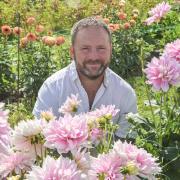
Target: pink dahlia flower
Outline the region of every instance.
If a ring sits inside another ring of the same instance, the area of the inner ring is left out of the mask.
[[[170,11],[171,7],[169,4],[163,1],[163,2],[157,5],[155,5],[157,6],[153,8],[149,11],[149,15],[152,16],[148,18],[145,22],[148,26],[149,25],[153,23],[154,22],[159,22],[162,17],[164,16]]]
[[[0,154],[0,177],[7,177],[10,173],[15,172],[17,175],[21,173],[21,170],[25,170],[26,171],[31,169],[31,167],[34,162],[32,158],[28,154],[17,152],[11,152],[7,155],[3,154]]]
[[[119,109],[115,109],[115,105],[110,105],[104,106],[106,105],[101,105],[101,107],[96,109],[95,110],[88,113],[90,115],[88,116],[93,116],[97,118],[100,118],[104,116],[110,116],[111,118],[116,116],[116,115],[119,111]]]
[[[110,154],[99,154],[97,158],[93,158],[92,161],[91,166],[91,170],[89,172],[89,178],[95,180],[101,179],[102,178],[106,180],[116,180],[123,179],[123,175],[120,173],[120,169],[121,165],[122,164],[121,159],[117,154],[113,153],[108,153]]]
[[[51,109],[47,111],[42,111],[40,117],[42,119],[43,119],[47,121],[55,120],[56,118],[57,117],[53,115],[52,109]]]
[[[28,180],[79,180],[80,178],[80,172],[78,171],[76,163],[70,159],[64,158],[61,156],[56,160],[48,156],[47,156],[43,164],[42,168],[37,166],[35,166],[33,167],[31,172],[27,175]]]
[[[10,147],[11,146],[4,143],[1,141],[0,142],[0,154],[3,153],[4,154],[8,154],[8,152]]]
[[[73,149],[78,147],[85,143],[86,143],[88,136],[88,128],[87,123],[85,119],[79,118],[79,116],[76,116],[72,117],[71,115],[67,115],[63,117],[62,117],[58,120],[56,120],[50,121],[49,125],[44,130],[44,135],[46,140],[45,145],[47,147],[51,148],[55,148],[57,149],[59,153],[66,153],[69,151],[73,150]]]
[[[90,136],[89,134],[91,142],[96,145],[98,145],[100,142],[104,137],[104,133],[102,129],[98,128],[92,128],[90,132]]]
[[[85,174],[87,177],[88,173],[88,172],[90,168],[90,154],[89,152],[85,152],[87,151],[85,147],[85,149],[78,148],[80,149],[73,150],[72,153],[72,157],[75,162],[76,162],[78,170],[82,171],[81,172],[81,174]]]
[[[35,157],[37,155],[42,156],[43,154],[41,153],[45,150],[43,146],[44,141],[43,140],[42,130],[44,129],[47,123],[46,122],[46,121],[35,119],[37,120],[32,120],[22,121],[18,123],[18,124],[13,131],[12,136],[12,144],[13,144],[15,149],[18,150],[25,151],[26,153],[30,153],[31,155]]]
[[[164,54],[168,56],[173,59],[174,59],[180,63],[180,39],[175,40],[174,42],[170,43],[168,43],[165,47]]]
[[[133,163],[133,169],[136,169],[137,174],[142,177],[147,178],[153,178],[156,174],[160,173],[161,169],[158,163],[156,163],[157,158],[152,157],[152,155],[148,153],[148,152],[141,148],[139,150],[136,146],[126,142],[122,143],[119,139],[119,141],[115,142],[113,149],[114,152],[117,153],[122,160],[122,163],[124,167],[128,166]]]
[[[63,113],[64,114],[70,113],[70,114],[72,113],[73,115],[76,111],[77,113],[78,108],[79,104],[80,106],[81,100],[78,100],[78,94],[75,95],[71,94],[71,96],[67,98],[67,99],[63,105],[64,106],[60,107],[59,112]]]
[[[173,60],[168,56],[161,56],[160,59],[158,59],[154,57],[150,63],[148,63],[147,68],[143,71],[146,73],[148,81],[147,82],[147,83],[152,85],[155,90],[159,90],[161,89],[166,92],[169,88],[169,85],[174,85],[178,86],[180,83],[180,65],[177,61]]]
[[[0,153],[3,152],[1,153],[5,153],[10,143],[10,133],[11,129],[9,124],[7,120],[8,120],[8,112],[7,110],[3,110],[4,106],[4,104],[2,103],[0,103]]]

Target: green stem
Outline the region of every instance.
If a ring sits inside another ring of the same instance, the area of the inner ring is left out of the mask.
[[[36,157],[38,156],[36,148],[36,144],[34,144],[34,146]]]
[[[158,126],[155,119],[155,116],[152,106],[150,99],[149,93],[147,85],[145,81],[146,78],[144,72],[144,59],[143,44],[144,46],[143,39],[140,47],[140,56],[139,57],[141,64],[142,77],[144,82],[147,96],[149,104],[150,104],[150,109],[153,121],[155,122],[156,130]]]
[[[113,133],[113,127],[111,127],[108,134],[108,151],[109,151],[112,139],[114,131]]]
[[[7,44],[7,36],[4,36],[4,50],[6,50]]]
[[[105,149],[105,153],[106,151],[106,140],[107,136],[106,138],[106,132],[108,135],[107,128],[107,123],[105,123],[105,136],[103,142],[103,153]]]
[[[158,127],[159,131],[156,132],[159,132],[159,145],[161,149],[162,147],[162,109],[163,97],[163,93],[161,93],[160,97],[161,95],[160,100],[160,114],[159,125],[159,129]]]
[[[18,37],[17,52],[18,57],[17,58],[17,107],[19,111],[19,101],[20,87],[20,34]],[[17,14],[17,24],[19,28],[20,26],[20,16],[19,12],[15,13]]]
[[[53,47],[49,47],[48,56],[47,66],[48,74],[50,73],[49,70],[49,62],[52,62],[50,61],[51,55],[51,48]]]
[[[42,162],[44,157],[43,154],[43,145],[41,145],[41,154]]]
[[[166,116],[167,120],[166,118],[167,123],[166,121],[164,130],[167,132],[169,131],[169,127],[168,129],[169,125],[170,121],[171,123],[171,111],[169,111],[168,96],[168,92],[170,91],[167,91],[164,95],[164,103]]]

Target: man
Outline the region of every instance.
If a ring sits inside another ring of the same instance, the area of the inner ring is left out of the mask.
[[[128,128],[129,126],[127,121],[125,118],[125,114],[129,112],[135,113],[137,110],[136,100],[136,96],[134,91],[131,86],[115,73],[108,68],[111,59],[112,51],[112,47],[111,34],[108,28],[104,22],[93,17],[89,17],[81,20],[75,24],[73,28],[71,33],[72,37],[72,45],[70,49],[71,55],[73,59],[72,63],[65,68],[57,72],[47,79],[42,86],[38,94],[38,97],[34,107],[33,114],[39,118],[41,111],[49,110],[51,107],[55,116],[58,117],[59,115],[58,109],[63,105],[69,95],[73,94],[77,94],[82,101],[77,113],[83,112],[87,112],[99,107],[103,104],[106,105],[115,105],[117,109],[121,109],[119,113],[113,123],[118,123],[120,126],[119,130],[117,130],[116,135],[120,137],[125,138],[128,132]]]

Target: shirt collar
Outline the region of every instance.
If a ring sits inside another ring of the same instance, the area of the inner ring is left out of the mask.
[[[75,62],[73,59],[70,65],[69,64],[70,72],[69,70],[71,78],[73,81],[74,81],[78,79],[79,78],[78,75],[76,68]]]
[[[70,75],[72,80],[74,81],[78,79],[79,79],[79,78],[76,68],[75,61],[73,60],[69,66],[70,70]],[[109,81],[110,73],[110,68],[108,67],[105,71],[104,82],[103,80],[103,84],[106,88],[108,86],[110,79]]]

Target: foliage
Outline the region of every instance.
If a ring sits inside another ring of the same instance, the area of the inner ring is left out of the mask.
[[[25,23],[20,21],[20,13],[16,18],[17,24],[24,24],[24,28],[19,29],[19,35],[18,32],[17,26],[13,28],[9,26],[6,27],[9,31],[9,34],[6,34],[2,29],[2,36],[0,36],[2,40],[0,43],[0,51],[2,51],[0,59],[1,71],[0,81],[1,85],[1,90],[0,92],[1,100],[5,100],[16,101],[20,98],[25,97],[32,103],[30,104],[34,103],[35,98],[40,87],[45,79],[51,74],[69,64],[70,59],[68,51],[68,45],[63,45],[65,47],[61,47],[64,41],[68,44],[68,39],[66,39],[57,32],[53,36],[50,31],[51,36],[47,36],[46,26],[45,27],[36,23],[37,19],[33,17],[28,18]],[[43,39],[48,38],[46,43]],[[61,41],[55,40],[59,38]],[[39,30],[36,28],[40,26]],[[48,44],[53,42],[55,44]],[[30,20],[31,24],[27,21]],[[1,28],[5,28],[2,25]]]
[[[111,64],[111,68],[117,72],[117,73],[126,78],[135,75],[140,75],[141,73],[139,55],[140,57],[140,49],[142,40],[144,41],[145,59],[148,61],[153,56],[158,56],[162,51],[162,49],[166,43],[170,42],[176,39],[180,36],[179,29],[180,20],[178,15],[179,9],[179,5],[172,3],[172,9],[159,23],[155,23],[150,26],[145,26],[144,21],[147,16],[147,11],[149,11],[151,6],[153,7],[157,1],[145,2],[133,2],[127,2],[124,8],[120,8],[117,4],[106,7],[103,12],[103,17],[109,18],[110,23],[116,24],[120,25],[119,29],[113,32],[113,44],[114,46],[112,60]],[[121,12],[127,14],[127,17],[123,19],[119,19],[118,14]],[[131,22],[132,19],[135,24],[130,24],[130,28],[126,28],[124,25]],[[138,11],[138,15],[137,17],[133,15],[134,10],[138,8],[139,7]]]
[[[15,17],[15,15],[18,11],[21,15],[21,17],[22,21],[26,21],[27,17],[32,16],[36,17],[37,21],[40,22],[50,30],[55,30],[57,31],[71,28],[74,23],[78,20],[84,17],[89,16],[95,13],[99,12],[100,7],[102,7],[102,3],[98,1],[82,0],[77,1],[67,0],[57,1],[59,0],[48,0],[44,1],[30,0],[23,0],[19,1],[15,0],[9,0],[8,2],[4,1],[0,1],[0,11],[1,17],[5,23],[14,25],[12,21]]]
[[[155,91],[149,87],[146,83],[151,80],[147,70],[155,68],[155,66],[153,66],[149,63],[147,67],[144,71],[147,75],[148,81],[145,80],[145,77],[143,73],[143,81],[139,81],[139,83],[135,85],[138,89],[138,98],[140,99],[139,103],[141,106],[139,114],[129,114],[128,117],[129,121],[133,124],[133,129],[137,131],[136,144],[143,147],[149,151],[153,154],[158,156],[161,160],[163,170],[165,174],[174,179],[178,179],[178,175],[179,171],[177,167],[179,166],[180,150],[180,145],[178,141],[180,137],[180,118],[179,120],[180,112],[180,103],[179,88],[177,83],[177,87],[172,85],[168,86],[168,89],[160,89]],[[162,56],[158,61],[162,61],[162,57],[171,62],[178,63],[175,65],[179,67],[178,61],[178,57],[171,59],[165,48]],[[162,67],[164,67],[161,72],[163,75],[163,82],[167,81],[169,76],[167,72],[168,70],[163,63]],[[142,66],[144,66],[143,59],[144,55],[141,52],[141,58]],[[158,76],[157,79],[160,83],[160,76],[155,73],[153,77],[155,80],[155,76]],[[178,70],[177,79],[180,75]],[[154,69],[154,71],[158,72],[158,69]],[[142,87],[143,83],[146,86]],[[146,93],[146,101],[145,98],[145,94]],[[171,50],[173,51],[172,45]],[[152,85],[154,85],[153,82],[152,80]],[[173,42],[178,42],[177,40]],[[141,105],[144,103],[144,106]]]
[[[0,101],[5,98],[12,93],[15,87],[15,77],[16,79],[15,73],[13,69],[13,63],[12,59],[11,59],[13,55],[10,51],[12,48],[12,46],[7,42],[9,42],[7,38],[8,37],[4,37],[0,36],[0,40],[2,40],[0,44],[0,96]]]
[[[14,103],[7,105],[8,110],[9,108],[10,114],[9,112],[9,117],[8,121],[9,121],[11,127],[15,127],[19,122],[25,119],[32,119],[33,117],[32,112],[31,114],[32,110],[32,106],[31,108],[27,103],[28,102],[22,102],[18,104],[16,103]]]
[[[59,69],[58,67],[62,68],[63,66],[68,64],[68,59],[65,60],[62,56],[60,63],[59,61],[59,57],[58,56],[56,60],[54,57],[55,49],[51,48],[53,47],[48,47],[40,43],[33,43],[28,46],[22,50],[21,56],[22,60],[21,67],[21,80],[23,91],[25,94],[25,96],[29,98],[36,97],[39,89],[42,84],[49,75],[55,72]],[[61,58],[61,52],[63,52],[60,48],[56,48],[59,49],[59,54]]]
[[[150,100],[145,101],[146,105],[150,107],[152,113],[147,116],[137,115],[129,116],[130,123],[134,124],[134,128],[137,132],[138,136],[136,138],[136,144],[141,147],[143,147],[153,154],[159,156],[163,165],[163,170],[169,177],[173,177],[174,179],[178,179],[178,170],[180,154],[180,145],[178,141],[180,137],[180,133],[179,129],[180,125],[179,116],[178,91],[177,93],[178,89],[173,89],[168,93],[151,93],[148,91],[148,95]]]

